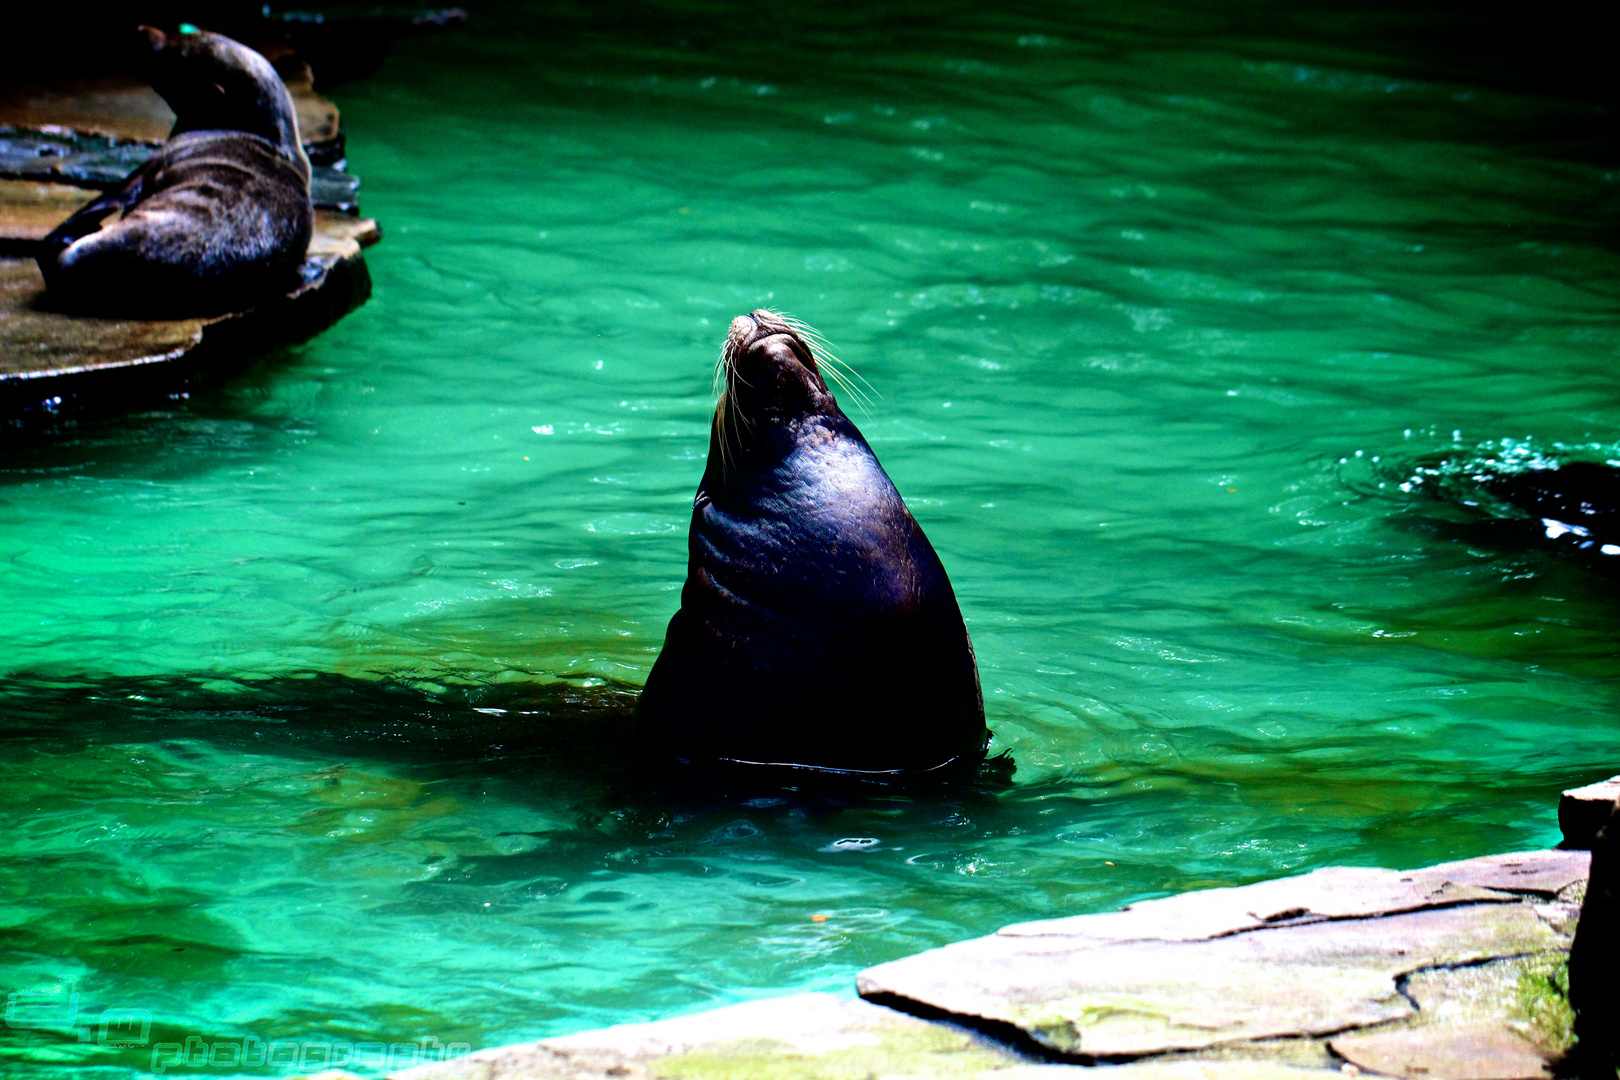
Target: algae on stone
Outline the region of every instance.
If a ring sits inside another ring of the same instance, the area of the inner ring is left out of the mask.
[[[697,1050],[661,1059],[649,1068],[649,1074],[669,1080],[863,1080],[875,1076],[890,1078],[935,1078],[976,1077],[1008,1068],[1019,1061],[1004,1051],[993,1050],[960,1031],[942,1027],[880,1031],[872,1042],[813,1053],[767,1038],[704,1046]]]
[[[1555,1052],[1566,1052],[1573,1043],[1574,1013],[1569,1001],[1568,968],[1567,953],[1554,956],[1539,956],[1527,960],[1516,981],[1517,995],[1513,1010],[1517,1018],[1526,1023],[1532,1036],[1543,1049]]]

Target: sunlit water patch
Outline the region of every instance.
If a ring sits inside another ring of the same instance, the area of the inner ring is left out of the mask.
[[[60,1076],[148,1069],[145,1052],[97,1043],[104,1009],[147,1010],[156,1041],[496,1044],[803,988],[847,989],[859,967],[1012,923],[1337,863],[1409,865],[1556,841],[1556,790],[1613,771],[1617,698],[1613,588],[1555,554],[1469,542],[1428,499],[1398,489],[1421,463],[1481,448],[1611,446],[1617,438],[1614,189],[1593,107],[1434,78],[1368,47],[1246,33],[1194,12],[961,11],[946,20],[935,5],[874,14],[798,5],[765,41],[724,14],[667,7],[612,13],[480,10],[467,33],[408,42],[374,79],[336,89],[367,211],[383,222],[372,302],[319,339],[175,410],[92,422],[6,448],[0,552],[4,644],[4,989],[76,986],[75,1024],[8,1029],[7,1068]],[[767,304],[818,327],[877,392],[853,413],[950,570],[979,655],[995,749],[1018,763],[1011,785],[846,799],[740,791],[705,802],[644,789],[620,765],[632,696],[655,656],[684,575],[686,519],[707,446],[712,360],[731,316]]]

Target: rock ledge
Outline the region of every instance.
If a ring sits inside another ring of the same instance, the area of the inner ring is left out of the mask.
[[[560,1078],[745,1078],[860,1080],[870,1077],[979,1077],[1008,1080],[1074,1077],[1106,1064],[1106,1080],[1329,1080],[1364,1071],[1419,1080],[1546,1080],[1570,1041],[1564,969],[1591,857],[1584,851],[1552,850],[1482,857],[1411,871],[1338,867],[1242,887],[1207,890],[1140,903],[1116,912],[1012,925],[997,933],[867,969],[857,980],[862,1002],[819,993],[767,999],[653,1023],[628,1025],[488,1050],[395,1073],[398,1080],[534,1080]]]

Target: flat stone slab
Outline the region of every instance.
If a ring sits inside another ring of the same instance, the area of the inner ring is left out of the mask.
[[[1589,866],[1588,853],[1558,850],[1491,856],[1409,871],[1336,867],[1290,878],[1141,902],[1118,912],[1012,925],[993,935],[868,969],[858,980],[867,1002],[811,993],[758,1001],[653,1023],[628,1025],[486,1050],[389,1074],[397,1080],[557,1080],[561,1078],[841,1080],[972,1077],[1002,1080],[1338,1080],[1360,1072],[1418,1080],[1551,1080],[1550,1061],[1569,1046],[1567,1003],[1558,989]],[[334,1070],[311,1080],[356,1080]],[[1042,1061],[1027,1050],[1067,1060]]]
[[[1027,1064],[1022,1058],[959,1029],[920,1020],[860,1001],[813,993],[756,1001],[658,1022],[612,1027],[565,1037],[484,1050],[449,1061],[420,1066],[392,1074],[402,1080],[538,1080],[542,1078],[690,1078],[793,1077],[859,1080],[871,1076],[910,1078],[993,1076],[1010,1080]]]
[[[40,239],[98,192],[116,186],[165,140],[176,119],[166,102],[147,84],[116,74],[60,79],[49,84],[0,86],[0,410],[16,414],[57,409],[66,398],[95,393],[105,397],[166,387],[183,365],[196,372],[207,363],[245,357],[280,343],[312,337],[367,300],[372,283],[360,248],[381,238],[375,222],[358,219],[358,180],[342,169],[343,139],[338,108],[314,90],[312,71],[288,46],[271,41],[259,45],[277,68],[293,99],[301,139],[315,164],[310,192],[317,209],[315,228],[297,289],[247,310],[206,318],[171,320],[100,319],[52,312],[42,303],[44,284],[32,256]]]
[[[1147,901],[1119,912],[1015,925],[991,935],[868,969],[857,980],[862,997],[911,1011],[960,1019],[1079,1059],[1120,1060],[1228,1048],[1270,1040],[1315,1040],[1371,1027],[1397,1028],[1427,1021],[1404,989],[1413,978],[1429,972],[1486,968],[1502,958],[1560,957],[1567,952],[1574,910],[1570,895],[1585,879],[1590,857],[1581,851],[1547,851],[1481,858],[1404,872],[1371,868],[1331,868],[1293,878]]]
[[[95,192],[80,187],[41,181],[0,179],[0,242],[20,252],[26,245],[40,240],[52,229],[95,196]]]
[[[1075,1080],[1346,1080],[1345,1074],[1338,1068],[1311,1068],[1264,1060],[1178,1060],[1174,1061],[1149,1061],[1093,1068],[1060,1065],[1026,1066],[1024,1070],[998,1075],[998,1080],[1016,1080],[1026,1074],[1030,1080],[1050,1080],[1060,1076]]]
[[[1265,881],[1242,887],[1204,890],[1131,905],[1121,911],[1010,925],[997,932],[1000,937],[1060,937],[1105,942],[1201,940],[1254,929],[1405,912],[1464,903],[1512,901],[1527,893],[1550,898],[1571,881],[1567,854],[1555,851],[1518,856],[1495,856],[1404,872],[1368,867],[1329,867],[1296,877]]]
[[[1562,847],[1583,850],[1590,850],[1596,834],[1607,822],[1614,804],[1620,797],[1620,775],[1609,779],[1562,792],[1558,809],[1558,819],[1563,838]]]
[[[658,1022],[611,1027],[564,1037],[487,1050],[390,1074],[393,1080],[706,1080],[743,1080],[756,1077],[774,1080],[831,1080],[981,1078],[988,1080],[1083,1080],[1094,1070],[1078,1066],[1036,1063],[954,1027],[922,1021],[895,1011],[828,994],[810,993],[746,1003]],[[1109,1069],[1096,1080],[1345,1080],[1338,1070],[1300,1068],[1269,1061],[1179,1061],[1144,1063]],[[331,1080],[348,1077],[347,1073],[320,1074]]]
[[[0,87],[0,124],[22,128],[53,126],[105,136],[120,142],[162,143],[175,123],[175,115],[163,98],[146,83],[124,76],[109,75],[50,85]],[[292,77],[282,76],[294,103],[301,140],[307,144],[320,144],[335,139],[340,131],[340,113],[334,104],[314,91],[312,75],[303,65]]]
[[[368,297],[371,283],[360,248],[380,238],[375,222],[322,212],[317,221],[299,288],[252,311],[195,319],[147,321],[91,318],[48,311],[39,306],[46,287],[33,258],[0,258],[0,402],[27,403],[52,396],[60,384],[88,387],[91,379],[132,368],[181,363],[206,342],[228,340],[240,351],[314,334],[356,307]],[[26,222],[21,214],[0,217],[20,239],[39,239],[55,222]],[[42,190],[47,201],[58,196],[52,185],[26,185]]]
[[[1427,1027],[1349,1034],[1333,1038],[1329,1044],[1333,1051],[1363,1070],[1399,1077],[1433,1077],[1448,1080],[1550,1080],[1552,1072],[1542,1051],[1522,1037],[1491,1025],[1460,1027]]]

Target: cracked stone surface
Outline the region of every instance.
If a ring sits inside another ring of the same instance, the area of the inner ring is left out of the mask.
[[[1332,1049],[1358,1068],[1391,1076],[1430,1076],[1456,1080],[1545,1080],[1552,1075],[1544,1055],[1533,1045],[1515,1034],[1490,1026],[1402,1029],[1340,1036],[1330,1041]]]
[[[870,1078],[982,1078],[986,1080],[1087,1080],[1088,1068],[1057,1064],[1038,1064],[953,1027],[927,1022],[860,1001],[813,993],[758,1001],[654,1023],[621,1026],[475,1053],[451,1061],[420,1066],[392,1074],[396,1080],[604,1080],[744,1080],[866,1080]],[[1108,1069],[1105,1080],[1345,1080],[1338,1070],[1302,1068],[1274,1062],[1180,1061],[1143,1063]]]
[[[1405,872],[1368,868],[1332,868],[1301,876],[1144,902],[1119,912],[1015,925],[993,935],[868,969],[857,981],[861,995],[886,1004],[996,1025],[1067,1056],[1115,1060],[1202,1051],[1270,1039],[1319,1039],[1365,1029],[1411,1028],[1433,1019],[1410,994],[1410,983],[1428,972],[1463,971],[1508,958],[1559,958],[1569,950],[1570,890],[1585,880],[1589,858],[1584,852],[1548,851],[1482,858]],[[1504,1015],[1485,1019],[1496,1030],[1508,1031]]]

